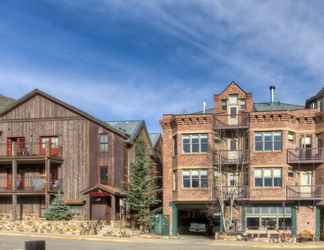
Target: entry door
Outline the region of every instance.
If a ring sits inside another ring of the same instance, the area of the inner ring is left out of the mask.
[[[238,158],[238,150],[237,152],[238,144],[238,139],[236,138],[231,138],[229,139],[228,140],[228,159],[231,160],[237,160]]]
[[[312,178],[312,172],[310,171],[305,171],[301,172],[301,192],[302,196],[306,197],[311,196],[311,192]]]
[[[229,96],[228,109],[228,121],[229,125],[237,125],[238,123],[238,99],[237,95],[231,95]]]
[[[110,222],[111,217],[110,212],[110,201],[109,197],[100,197],[96,198],[94,197],[90,200],[92,200],[91,205],[91,219],[94,220],[101,220],[105,221]]]
[[[239,177],[237,173],[228,173],[227,177],[228,179],[228,189],[231,194],[234,194],[235,191],[235,194],[238,190],[237,189],[238,185]]]

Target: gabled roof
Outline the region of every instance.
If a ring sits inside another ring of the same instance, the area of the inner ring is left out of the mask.
[[[254,103],[254,112],[258,112],[277,111],[290,111],[304,109],[304,106],[291,104],[278,102],[270,103],[272,102],[267,102],[263,103]]]
[[[306,100],[306,105],[307,107],[308,103],[317,99],[324,96],[324,87],[320,89],[315,96],[313,96]]]
[[[159,133],[150,133],[149,136],[153,147],[155,147],[161,137],[161,134]]]
[[[4,111],[8,106],[13,104],[16,101],[12,98],[1,95],[0,96],[0,113]]]
[[[223,91],[218,94],[215,95],[220,95],[224,93],[231,85],[235,85],[238,89],[247,95],[251,95],[251,93],[247,92],[239,86],[240,85],[235,82],[235,81],[231,81],[226,87]]]
[[[128,136],[128,140],[127,141],[132,144],[138,136],[142,128],[146,128],[144,120],[126,120],[122,121],[107,121],[108,124],[116,129],[120,130],[122,132]]]
[[[97,184],[97,185],[87,188],[81,191],[82,194],[87,194],[94,191],[99,190],[103,191],[104,192],[112,194],[121,196],[125,196],[126,194],[127,193],[123,190],[119,188],[110,186],[109,185]]]
[[[39,95],[57,104],[62,106],[67,109],[103,127],[106,129],[119,135],[126,139],[127,135],[119,130],[102,121],[87,113],[83,111],[79,110],[79,109],[60,100],[38,89],[35,89],[19,99],[15,102],[12,103],[3,110],[0,114],[1,117],[29,100],[35,96]]]

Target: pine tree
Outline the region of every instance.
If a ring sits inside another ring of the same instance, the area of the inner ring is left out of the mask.
[[[44,213],[44,217],[45,219],[54,221],[57,220],[68,220],[72,219],[72,212],[69,207],[64,204],[64,201],[57,196],[53,199],[53,200],[50,206],[46,209]]]
[[[146,153],[145,146],[143,141],[138,141],[135,146],[135,162],[131,165],[129,186],[128,195],[127,199],[130,211],[134,217],[136,225],[140,227],[144,231],[148,229],[150,225],[150,221],[151,217],[150,208],[159,202],[157,198],[156,193],[157,189],[154,177],[154,171],[152,167],[151,161]]]

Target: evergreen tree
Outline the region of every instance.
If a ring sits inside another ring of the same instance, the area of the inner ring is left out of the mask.
[[[46,209],[44,213],[44,217],[45,219],[54,221],[57,220],[68,220],[72,219],[72,212],[69,207],[64,204],[64,201],[57,196],[53,199],[53,200],[50,206]]]
[[[135,162],[131,164],[130,175],[129,187],[127,200],[131,214],[134,215],[136,225],[140,227],[144,231],[148,229],[150,225],[150,221],[151,217],[150,208],[159,202],[157,198],[156,193],[157,189],[154,176],[154,170],[151,161],[147,155],[143,141],[138,141],[135,146]]]

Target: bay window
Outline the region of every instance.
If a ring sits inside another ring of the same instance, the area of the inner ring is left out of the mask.
[[[255,151],[260,152],[266,152],[281,151],[282,149],[282,132],[276,132],[271,131],[267,132],[256,132],[255,135]]]
[[[255,187],[281,187],[282,185],[282,169],[280,168],[258,168],[254,169],[254,181]]]
[[[258,229],[265,230],[263,229],[274,230],[279,230],[277,229],[285,230],[291,228],[291,207],[273,206],[254,206],[245,208],[246,214],[246,221],[247,229],[258,230]]]
[[[183,151],[185,154],[196,153],[204,153],[208,152],[208,134],[185,134],[187,135],[182,135],[182,139]]]
[[[183,170],[182,173],[183,183],[183,187],[186,188],[207,188],[208,186],[208,171],[206,170]]]

